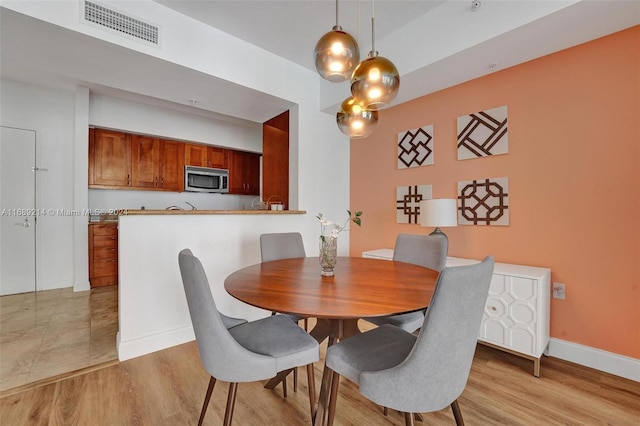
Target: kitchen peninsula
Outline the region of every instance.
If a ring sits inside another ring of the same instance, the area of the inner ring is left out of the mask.
[[[236,300],[226,293],[223,286],[224,279],[235,270],[261,261],[259,239],[261,233],[302,231],[306,242],[316,241],[316,235],[304,235],[306,211],[293,210],[275,211],[267,210],[123,210],[118,218],[119,262],[119,315],[118,354],[121,361],[194,340],[194,336],[179,271],[177,257],[180,250],[188,247],[203,263],[218,309],[225,314],[251,320],[267,316],[269,312],[252,307]],[[309,246],[306,251],[314,253]]]

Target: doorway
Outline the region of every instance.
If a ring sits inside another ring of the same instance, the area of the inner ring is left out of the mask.
[[[36,222],[37,214],[35,202],[36,198],[36,131],[2,126],[0,140],[0,296],[36,291]]]

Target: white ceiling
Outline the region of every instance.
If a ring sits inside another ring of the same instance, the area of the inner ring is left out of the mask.
[[[223,1],[153,0],[179,12],[310,69],[315,70],[313,52],[316,42],[324,33],[329,32],[336,23],[336,0],[229,0]],[[367,46],[360,54],[365,58],[371,43],[371,27],[372,5],[375,18],[375,33],[377,39],[382,39],[390,33],[434,9],[446,0],[377,0],[373,3],[369,0],[340,0],[338,4],[338,22],[343,29],[353,35],[361,46]],[[465,1],[470,7],[471,1]]]
[[[602,0],[483,0],[479,11],[471,12],[471,0],[375,0],[376,49],[395,63],[401,74],[401,90],[394,104],[398,104],[453,85],[633,26],[640,24],[640,1]],[[241,87],[202,73],[17,13],[6,6],[0,9],[0,76],[47,86],[73,89],[77,85],[89,87],[93,92],[204,115],[224,115],[261,123],[289,108],[287,101]],[[254,1],[154,0],[159,3],[307,68],[313,69],[313,49],[318,38],[335,24],[335,3],[331,0],[268,0]],[[371,3],[367,1],[341,0],[339,24],[359,39],[362,58],[370,48],[370,31]],[[349,85],[321,82],[321,108],[330,114],[346,95]],[[202,87],[215,88],[216,96],[192,106],[185,101],[194,93],[203,93]],[[127,64],[125,73],[121,64]]]

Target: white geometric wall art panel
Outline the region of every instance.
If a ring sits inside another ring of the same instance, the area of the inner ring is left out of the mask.
[[[412,186],[407,186],[397,187],[396,207],[397,209],[397,223],[412,224],[417,224],[419,216],[419,203],[420,201],[432,198],[432,185],[414,185]]]
[[[507,154],[509,150],[508,146],[507,105],[463,116],[457,118],[457,134],[458,160],[462,160],[502,154]]]
[[[507,177],[500,178],[489,178],[458,182],[458,224],[463,225],[498,225],[505,226],[509,225],[509,182]]]
[[[433,125],[429,125],[403,132],[399,132],[397,136],[398,140],[398,169],[402,169],[430,165],[434,164],[434,154]]]

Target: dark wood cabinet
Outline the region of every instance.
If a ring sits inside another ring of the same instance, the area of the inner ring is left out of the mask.
[[[228,150],[224,148],[210,146],[202,144],[185,143],[185,165],[191,166],[228,169]]]
[[[89,141],[89,188],[148,190],[183,191],[184,187],[184,143],[178,141],[164,140],[155,137],[131,134],[100,129],[91,129]]]
[[[126,133],[99,129],[95,129],[90,133],[89,156],[89,187],[115,188],[130,187],[131,183],[131,140],[130,135]]]
[[[230,151],[224,148],[208,146],[207,151],[207,161],[208,167],[215,168],[228,169],[228,152]]]
[[[289,111],[285,112],[263,123],[263,150],[262,167],[263,171],[262,192],[264,201],[270,201],[283,202],[286,211],[289,207]]]
[[[229,169],[229,192],[234,194],[249,195],[260,195],[261,175],[261,154],[234,150],[194,143],[188,143],[155,137],[108,130],[90,128],[89,133],[89,188],[175,191],[180,192],[184,190],[184,165],[203,167]],[[282,136],[282,131],[278,129],[278,153],[271,155],[285,158],[286,166],[275,166],[279,174],[285,173],[277,178],[284,183],[282,189],[274,190],[273,194],[279,196],[285,203],[288,199],[288,153],[288,136]],[[284,142],[287,148],[281,147]],[[269,140],[276,139],[270,136]]]
[[[159,156],[160,160],[159,187],[166,191],[173,191],[180,192],[184,190],[184,167],[185,163],[184,156],[185,151],[183,147],[184,143],[178,141],[164,140],[160,139],[160,152]]]
[[[229,156],[229,193],[245,195],[260,195],[260,154],[231,150]]]
[[[138,135],[131,135],[132,142],[131,145],[131,170],[132,182],[131,186],[136,188],[155,189],[159,187],[160,171],[160,144],[158,138]]]
[[[91,288],[118,284],[118,223],[93,223],[89,225],[89,278]]]
[[[200,144],[184,143],[184,153],[185,165],[189,166],[206,167],[208,166],[207,153],[207,146]]]

